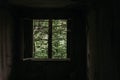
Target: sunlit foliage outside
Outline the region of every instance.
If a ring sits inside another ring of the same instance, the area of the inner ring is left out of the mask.
[[[34,18],[33,23],[33,57],[36,58],[47,59],[48,57],[48,52],[49,54],[48,50],[49,46],[48,48],[49,42],[48,44],[49,36],[49,19],[43,19],[35,20]],[[58,20],[54,20],[53,18],[52,23],[52,43],[51,41],[52,47],[52,59],[63,59],[67,58],[67,20],[60,19]]]

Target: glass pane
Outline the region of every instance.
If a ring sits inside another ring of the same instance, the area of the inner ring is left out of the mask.
[[[48,20],[33,20],[33,57],[36,58],[48,58],[48,54],[47,56],[48,52],[48,27],[49,23],[48,25]]]
[[[62,59],[67,58],[67,20],[53,20],[52,23],[52,58],[55,59]]]

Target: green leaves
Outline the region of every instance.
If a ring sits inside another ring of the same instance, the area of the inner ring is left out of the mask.
[[[47,55],[48,51],[47,53],[48,49],[48,20],[33,20],[33,49],[34,47],[33,53],[33,57],[36,58],[48,58],[48,53]]]
[[[44,20],[39,19],[41,20],[33,20],[33,57],[36,58],[48,58],[48,49],[49,47],[48,48],[49,42],[48,44],[49,36],[48,38],[49,34],[49,20],[43,19]],[[51,41],[52,45],[52,58],[55,59],[60,59],[67,58],[67,20],[52,20],[52,43]]]
[[[52,26],[53,24],[52,29],[52,52],[53,50],[52,54],[53,54],[52,58],[60,58],[60,59],[68,57],[67,56],[67,51],[66,53],[67,48],[66,44],[67,46],[67,31],[66,33],[67,27],[67,21],[65,20],[53,20],[53,22]]]

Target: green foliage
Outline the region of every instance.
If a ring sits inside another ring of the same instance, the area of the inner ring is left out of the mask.
[[[64,58],[66,58],[67,54],[66,56],[67,53],[66,51],[67,45],[66,47],[67,43],[66,44],[67,40],[67,36],[66,38],[67,34],[67,24],[66,20],[53,20],[52,31],[52,49],[53,53],[52,51],[53,56],[51,57],[56,58],[61,58],[59,59]]]
[[[49,29],[49,20],[45,20],[45,19],[43,20],[33,20],[33,57],[36,58],[48,58],[48,39],[49,33],[48,35],[49,31],[48,33]],[[66,58],[67,54],[66,50],[67,52],[67,20],[52,20],[52,58],[55,59],[61,59]]]

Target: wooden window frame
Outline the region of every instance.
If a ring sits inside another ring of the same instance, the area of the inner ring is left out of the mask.
[[[31,39],[29,42],[27,39],[23,39],[26,40],[27,40],[27,41],[24,42],[24,46],[25,45],[28,47],[24,48],[25,49],[23,55],[23,61],[29,60],[36,61],[70,61],[70,50],[69,52],[70,48],[70,42],[69,44],[70,35],[69,35],[71,30],[70,29],[70,23],[71,19],[65,18],[56,18],[58,19],[54,18],[46,18],[44,19],[48,19],[50,24],[49,25],[49,29],[48,27],[49,31],[48,38],[49,36],[48,43],[48,58],[43,59],[39,58],[33,58],[33,44],[32,46],[33,42],[33,33],[32,35],[33,31],[33,26],[29,27],[32,29],[30,29],[28,34],[30,35],[29,38],[30,39]],[[54,59],[52,57],[52,32],[51,34],[52,30],[51,32],[52,28],[52,21],[53,19],[58,20],[63,20],[61,19],[67,20],[67,49],[66,47],[67,51],[67,54],[66,52],[67,56],[65,59],[56,59],[58,58]],[[26,37],[28,35],[25,33],[26,29],[24,29],[24,32],[25,36],[23,37]],[[29,20],[35,20],[33,19],[26,19]],[[28,41],[27,45],[26,43]],[[43,19],[45,18],[40,18]],[[26,53],[29,52],[28,54]],[[24,55],[27,54],[26,56]],[[30,51],[29,49],[30,47]]]

